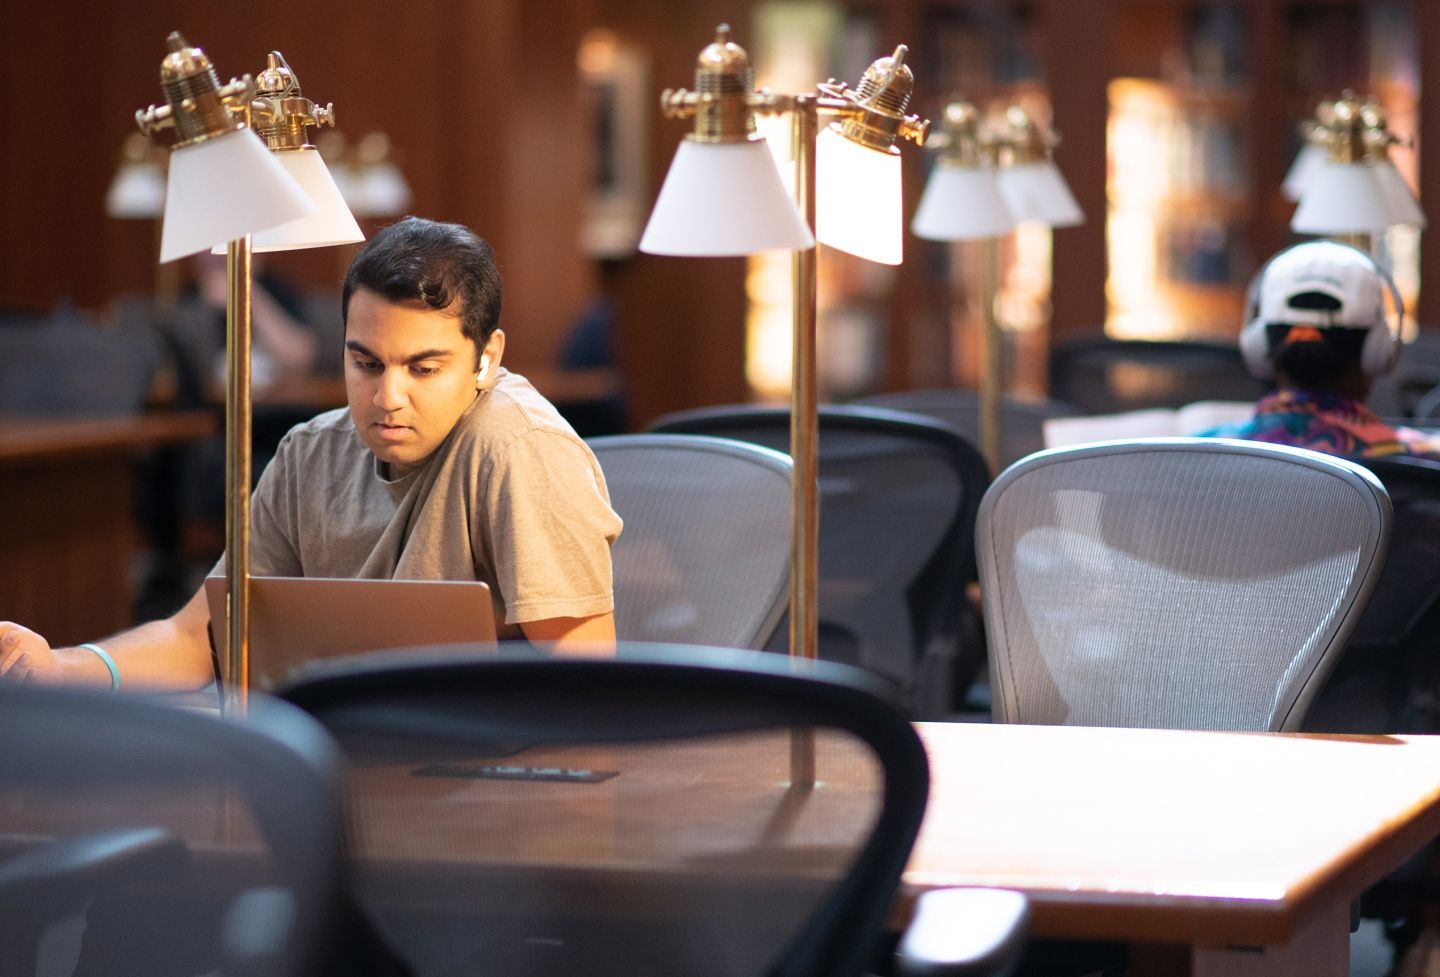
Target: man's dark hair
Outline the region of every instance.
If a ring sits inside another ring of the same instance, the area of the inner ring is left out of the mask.
[[[477,355],[500,321],[502,291],[499,271],[490,245],[465,226],[410,216],[384,228],[364,244],[349,267],[342,290],[342,320],[348,324],[348,310],[352,295],[359,288],[370,290],[390,302],[421,302],[433,309],[457,315],[463,334],[476,344]]]
[[[1361,374],[1361,352],[1368,333],[1365,329],[1333,328],[1318,329],[1320,340],[1286,342],[1285,337],[1291,328],[1290,324],[1268,323],[1266,329],[1273,353],[1271,358],[1276,374],[1284,377],[1293,387],[1315,393],[1337,392]]]

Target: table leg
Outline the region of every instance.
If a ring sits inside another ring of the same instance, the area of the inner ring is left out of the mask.
[[[1349,938],[1350,918],[1349,905],[1343,904],[1325,909],[1298,930],[1287,944],[1260,947],[1248,946],[1203,946],[1194,948],[1191,964],[1192,977],[1323,977],[1346,977],[1349,971]]]

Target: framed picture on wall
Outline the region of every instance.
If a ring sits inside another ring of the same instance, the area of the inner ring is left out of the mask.
[[[612,31],[592,30],[582,40],[579,63],[591,135],[591,161],[588,198],[581,228],[581,246],[588,255],[597,259],[622,259],[635,252],[647,215],[646,164],[650,118],[657,102],[649,88],[649,60],[637,46],[620,41]]]

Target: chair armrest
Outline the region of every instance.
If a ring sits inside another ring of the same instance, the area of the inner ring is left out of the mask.
[[[925,892],[917,899],[914,917],[902,937],[897,951],[896,972],[903,977],[992,977],[1007,972],[1019,956],[1029,918],[1029,902],[1022,893],[1006,890],[978,888],[952,888]]]

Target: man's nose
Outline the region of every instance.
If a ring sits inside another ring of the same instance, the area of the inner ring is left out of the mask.
[[[408,401],[407,386],[408,380],[403,369],[392,368],[384,370],[377,385],[374,402],[377,407],[388,411],[398,409],[406,405]]]

